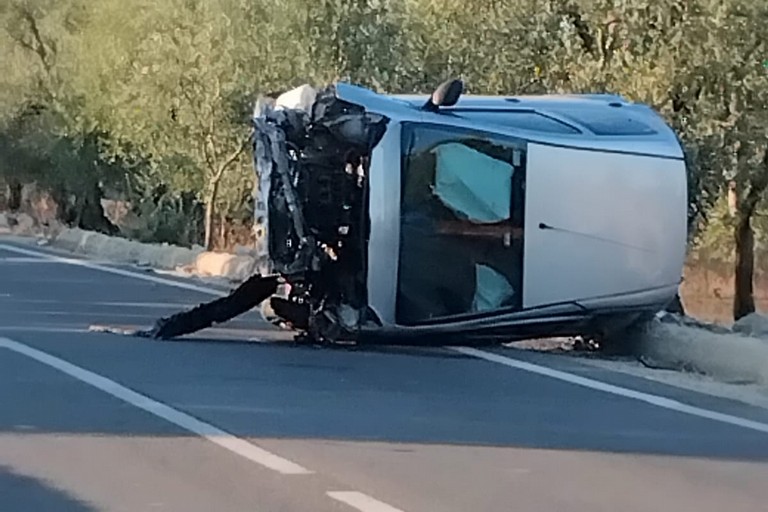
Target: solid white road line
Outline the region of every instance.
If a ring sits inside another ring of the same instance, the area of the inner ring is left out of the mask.
[[[20,248],[5,244],[0,244],[0,250],[6,251],[29,256],[44,258],[57,263],[73,265],[126,277],[138,279],[158,284],[166,285],[206,294],[220,296],[226,296],[228,292],[212,288],[155,276],[150,274],[145,274],[128,270],[104,266],[92,261],[61,257],[49,253],[27,249]]]
[[[350,491],[333,491],[326,494],[333,499],[343,503],[362,512],[404,512],[401,510],[393,507],[387,504],[377,500],[363,493]]]
[[[454,351],[491,362],[595,390],[644,402],[658,407],[749,429],[761,432],[768,433],[768,424],[750,420],[688,405],[678,401],[621,387],[543,366],[530,363],[497,354],[468,347],[449,347]]]
[[[58,327],[41,327],[19,326],[4,326],[0,326],[0,332],[39,332],[62,333],[89,333],[91,330],[84,328],[72,328],[64,326]]]
[[[37,264],[53,264],[58,263],[55,261],[38,257],[34,257],[28,256],[26,257],[0,257],[0,264],[6,263],[13,264],[17,264],[21,263],[26,264],[32,263]],[[91,260],[92,263],[108,264],[111,262],[105,261],[97,261]]]
[[[14,298],[9,294],[4,294],[0,293],[0,300],[9,299],[15,304],[29,304],[50,305],[65,304],[69,306],[94,306],[110,308],[126,308],[149,309],[180,309],[193,307],[197,304],[189,303],[166,303],[144,302],[110,302],[59,300],[33,299]]]
[[[18,342],[5,338],[0,338],[0,347],[28,357],[68,375],[125,402],[210,441],[236,454],[260,465],[284,475],[299,475],[312,474],[313,472],[293,462],[274,454],[247,441],[144,395],[130,389],[107,378],[51,355]]]
[[[615,395],[637,400],[659,407],[764,433],[768,433],[768,424],[692,406],[678,401],[617,386],[569,373],[530,363],[493,353],[468,347],[444,347],[446,348],[470,356],[509,367]],[[0,244],[0,249],[32,256],[55,259],[57,261],[81,266],[91,269],[155,282],[175,287],[219,296],[225,294],[219,290],[203,286],[198,286],[173,280],[160,278],[131,271],[102,266],[86,261],[58,257],[44,252],[18,248],[10,245]]]
[[[151,312],[139,313],[125,313],[121,312],[117,313],[109,311],[95,312],[87,311],[77,312],[73,311],[37,310],[28,309],[28,310],[15,311],[14,313],[19,315],[40,316],[65,317],[83,317],[94,318],[98,317],[121,318],[144,319],[150,318],[154,319],[156,315]]]

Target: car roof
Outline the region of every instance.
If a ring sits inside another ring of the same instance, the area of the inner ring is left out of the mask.
[[[362,106],[369,111],[402,120],[474,126],[546,143],[565,143],[608,150],[629,151],[633,148],[642,149],[642,153],[675,158],[684,158],[678,137],[659,114],[647,105],[630,101],[616,94],[570,94],[498,96],[463,95],[454,106],[440,108],[438,112],[424,111],[422,107],[430,97],[425,94],[380,94],[369,89],[344,83],[336,83],[336,94],[341,99]]]

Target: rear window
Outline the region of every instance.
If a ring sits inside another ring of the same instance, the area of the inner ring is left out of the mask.
[[[606,136],[631,136],[652,135],[657,133],[653,128],[635,118],[631,112],[622,108],[606,107],[603,109],[573,110],[569,109],[556,109],[556,113],[581,124],[597,135]]]

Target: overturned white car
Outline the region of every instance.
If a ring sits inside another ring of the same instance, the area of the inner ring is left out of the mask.
[[[686,253],[687,186],[684,156],[677,136],[651,108],[608,95],[483,97],[462,95],[461,81],[444,83],[431,97],[383,95],[342,82],[319,92],[306,86],[258,104],[254,117],[254,155],[262,199],[256,208],[257,227],[266,237],[262,252],[271,273],[285,282],[284,293],[271,297],[273,314],[311,340],[402,343],[473,343],[558,335],[602,336],[662,309],[676,296]]]

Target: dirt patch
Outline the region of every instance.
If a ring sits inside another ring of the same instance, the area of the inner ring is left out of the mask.
[[[681,295],[687,314],[705,321],[729,325],[733,324],[733,316],[732,312],[734,293],[733,265],[712,260],[693,254],[689,258],[684,271],[684,278],[681,288]],[[768,265],[768,255],[763,252],[756,251],[756,265],[754,279],[754,296],[757,312],[768,313]]]

